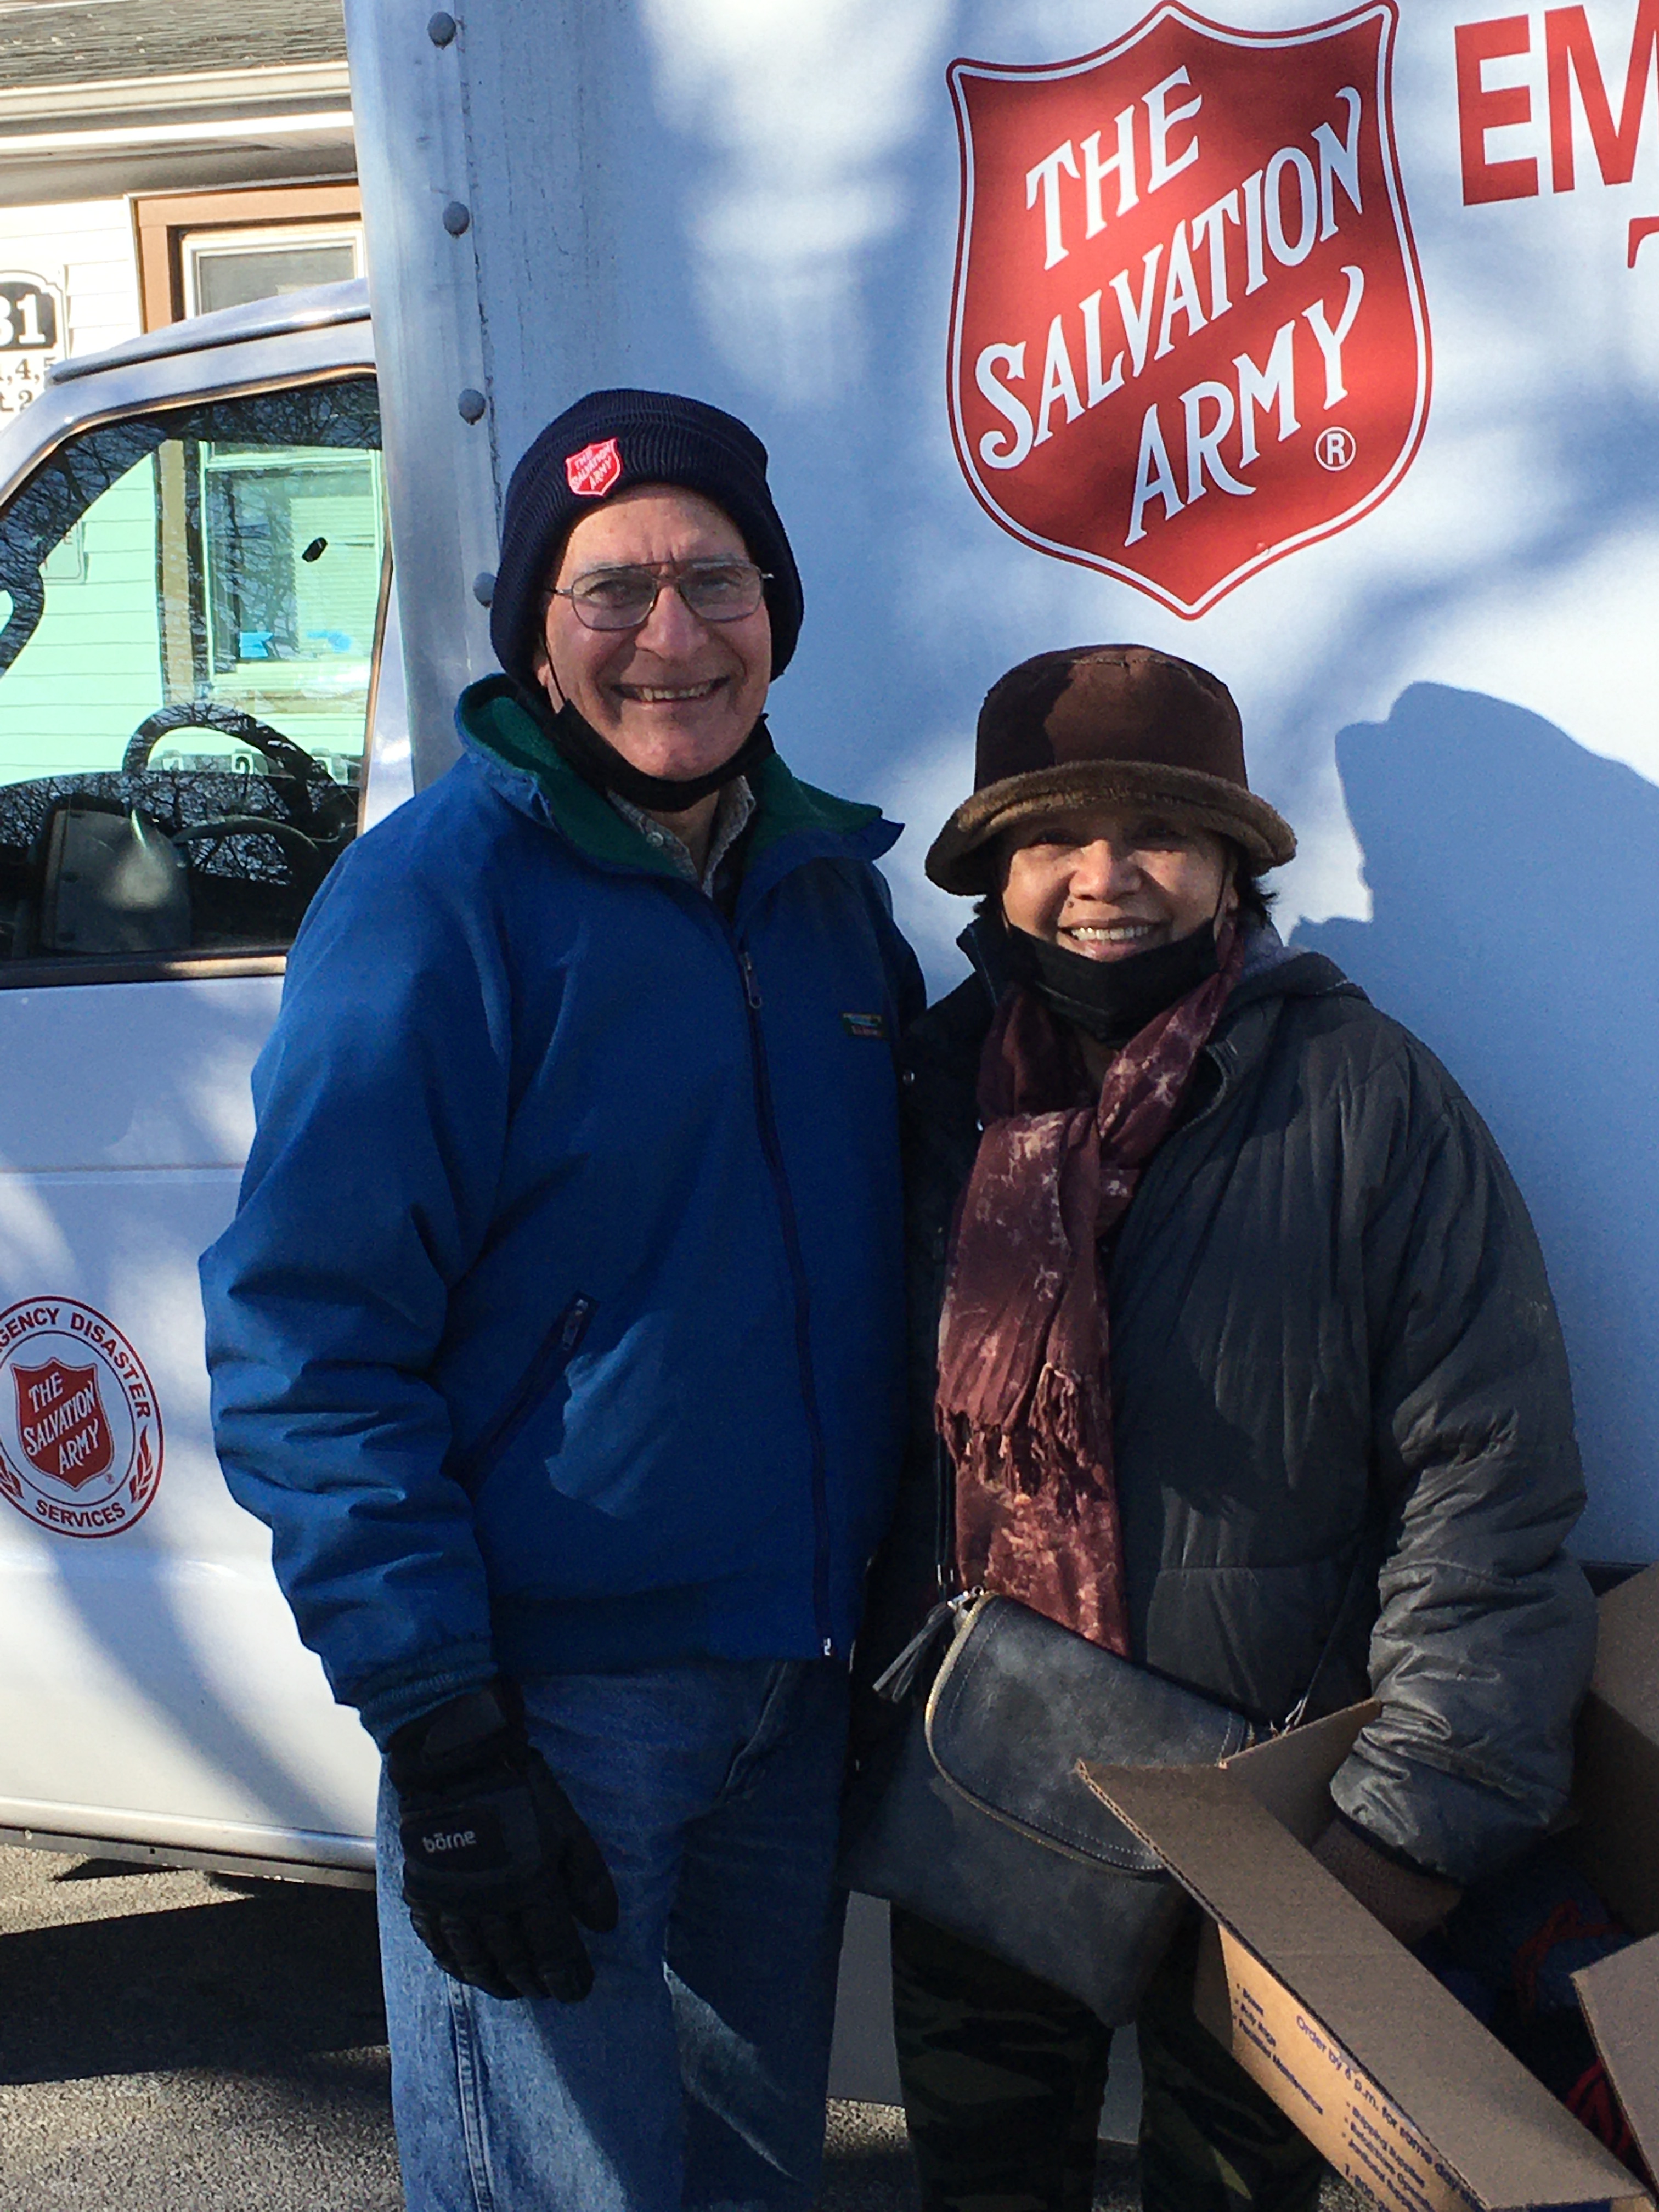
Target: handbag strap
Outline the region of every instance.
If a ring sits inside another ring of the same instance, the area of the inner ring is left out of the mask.
[[[959,1610],[981,1592],[951,1592],[956,1576],[953,1536],[954,1505],[952,1471],[942,1439],[935,1436],[936,1504],[936,1572],[939,1597],[922,1626],[872,1686],[877,1695],[895,1705],[906,1701],[931,1653]],[[1360,1534],[1336,1613],[1304,1692],[1282,1721],[1268,1730],[1273,1737],[1288,1733],[1302,1724],[1366,1577],[1370,1529],[1368,1525]]]
[[[905,1703],[933,1650],[958,1616],[982,1592],[975,1591],[939,1601],[931,1609],[917,1632],[872,1683],[872,1687],[874,1696],[896,1705]]]

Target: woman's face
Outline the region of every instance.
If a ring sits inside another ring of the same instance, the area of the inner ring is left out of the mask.
[[[626,631],[602,631],[585,627],[568,598],[554,596],[546,611],[543,657],[537,672],[556,708],[568,698],[592,728],[635,768],[650,775],[688,781],[720,766],[741,747],[764,708],[771,665],[771,632],[766,605],[735,622],[706,623],[693,615],[677,590],[665,586],[644,624]],[[630,487],[584,516],[569,532],[555,583],[563,589],[597,569],[747,557],[747,549],[737,526],[721,508],[698,494],[673,486]]]
[[[1155,811],[1106,806],[1060,811],[1023,823],[1006,835],[1002,852],[1004,918],[1016,928],[1096,961],[1112,961],[1177,940],[1237,907],[1230,850],[1221,837]]]

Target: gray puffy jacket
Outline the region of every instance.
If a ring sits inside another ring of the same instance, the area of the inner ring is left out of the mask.
[[[1465,1883],[1498,1865],[1560,1811],[1571,1777],[1572,1721],[1593,1662],[1595,1618],[1585,1577],[1561,1547],[1583,1504],[1565,1352],[1537,1242],[1520,1195],[1484,1123],[1434,1056],[1320,955],[1287,953],[1265,932],[1206,1052],[1181,1121],[1149,1164],[1111,1254],[1109,1283],[1116,1459],[1134,1658],[1268,1723],[1285,1717],[1317,1674],[1314,1713],[1375,1692],[1382,1705],[1333,1785],[1338,1807],[1382,1847]],[[912,1389],[911,1443],[898,1521],[875,1570],[859,1672],[867,1680],[926,1611],[950,1516],[932,1421],[938,1322],[951,1220],[978,1144],[975,1083],[994,987],[977,974],[912,1027],[904,1048]],[[995,939],[976,927],[963,941],[981,957]]]

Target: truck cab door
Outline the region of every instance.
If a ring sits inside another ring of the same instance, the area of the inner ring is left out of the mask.
[[[229,1218],[252,1126],[248,1073],[276,1015],[287,950],[317,889],[365,821],[408,787],[400,670],[377,684],[392,611],[377,398],[362,315],[327,349],[311,336],[230,344],[209,317],[198,356],[176,341],[47,393],[0,447],[15,483],[0,518],[0,1829],[170,1846],[217,1859],[366,1867],[376,1761],[354,1717],[335,1707],[273,1582],[267,1533],[230,1501],[212,1452],[196,1261]]]

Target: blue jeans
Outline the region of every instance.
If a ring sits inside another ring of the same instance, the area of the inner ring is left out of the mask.
[[[393,2110],[410,2212],[805,2212],[818,2182],[843,1899],[832,1886],[847,1712],[847,1678],[837,1662],[699,1660],[613,1674],[540,1678],[524,1684],[529,1732],[603,1850],[622,1901],[619,1926],[611,1936],[584,1934],[596,1969],[592,1993],[579,2004],[495,1999],[444,1974],[415,1935],[401,1899],[401,1860],[391,1790],[383,1784],[377,1843],[382,1954],[392,2052]]]

